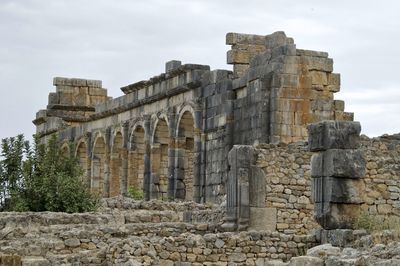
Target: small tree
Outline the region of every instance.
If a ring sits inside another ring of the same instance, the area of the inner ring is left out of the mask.
[[[2,204],[3,209],[8,210],[20,211],[24,210],[39,211],[50,211],[77,212],[90,211],[96,209],[97,198],[93,196],[83,182],[81,177],[83,172],[76,157],[71,154],[68,156],[63,156],[56,137],[52,136],[46,145],[40,144],[35,136],[34,147],[30,147],[29,143],[25,142],[22,156],[11,155],[10,151],[14,149],[19,151],[20,147],[19,143],[10,142],[10,138],[2,141],[6,143],[12,143],[4,146],[2,154],[4,158],[12,157],[16,161],[4,160],[1,161],[0,172],[2,179],[11,180],[7,173],[13,173],[12,178],[13,186],[9,186],[10,181],[3,182],[6,186],[2,185],[1,189],[5,187],[4,194],[5,203],[9,202],[9,204]],[[18,182],[13,181],[17,178]],[[13,171],[6,171],[10,169]]]

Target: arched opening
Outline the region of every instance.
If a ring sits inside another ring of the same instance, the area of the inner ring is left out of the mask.
[[[79,162],[80,165],[83,171],[82,174],[82,181],[84,181],[87,186],[90,187],[90,179],[87,174],[88,166],[87,146],[85,142],[80,142],[77,148],[76,157],[78,158]]]
[[[104,197],[108,196],[104,188],[105,180],[105,165],[106,151],[106,147],[105,142],[103,137],[99,137],[96,141],[94,145],[92,163],[92,169],[91,190],[92,192]]]
[[[122,175],[123,169],[122,170],[123,150],[123,139],[122,135],[119,131],[115,136],[114,139],[111,153],[110,162],[110,173],[111,177],[110,182],[110,189],[109,196],[112,197],[116,196],[120,194],[120,183]]]
[[[145,132],[142,126],[138,126],[132,133],[130,140],[129,162],[128,171],[128,185],[127,183],[128,189],[132,187],[141,191],[143,191],[144,187],[144,166],[145,144]]]
[[[187,110],[182,116],[179,122],[177,144],[176,154],[177,158],[176,181],[176,191],[175,197],[179,199],[188,200],[193,200],[193,189],[194,175],[193,171],[194,159],[194,122],[192,114]]]
[[[169,134],[168,125],[164,119],[160,119],[155,130],[153,143],[152,147],[151,158],[151,166],[152,178],[154,187],[153,192],[157,192],[159,198],[163,199],[167,199],[168,185],[168,154]]]

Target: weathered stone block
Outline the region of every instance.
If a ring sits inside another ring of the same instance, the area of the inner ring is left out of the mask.
[[[363,194],[365,190],[365,183],[361,180],[349,179],[345,178],[327,177],[312,178],[312,200],[316,203],[326,202],[337,203],[353,203],[355,204],[363,202]]]
[[[326,58],[328,57],[328,53],[327,52],[315,51],[311,50],[297,49],[297,55],[301,56],[302,55],[306,56],[321,57]]]
[[[309,256],[300,256],[298,257],[293,257],[290,261],[289,265],[292,266],[324,266],[324,261],[320,258]]]
[[[244,145],[234,145],[234,146],[231,150],[228,155],[228,159],[229,163],[231,166],[231,168],[250,168],[251,164],[253,163],[255,158],[254,149],[252,146]]]
[[[227,53],[227,63],[230,64],[249,64],[250,60],[250,54],[248,51],[242,50],[229,50]]]
[[[341,82],[340,81],[340,74],[336,73],[327,73],[327,80],[329,85],[335,85],[340,86]]]
[[[328,72],[332,72],[333,70],[333,61],[331,58],[315,57],[310,57],[306,56],[302,58],[305,65],[307,65],[309,71],[314,70]]]
[[[345,102],[341,100],[334,100],[334,107],[335,111],[344,111],[345,106]]]
[[[311,161],[311,177],[335,177],[356,178],[360,178],[365,176],[365,167],[366,163],[365,159],[361,150],[339,149],[331,149],[326,151],[318,153],[313,155]]]
[[[268,49],[272,49],[279,46],[287,44],[293,44],[293,42],[289,41],[286,35],[283,31],[277,31],[265,37],[265,44]]]
[[[182,65],[181,61],[176,60],[172,60],[167,62],[166,61],[165,68],[165,72],[167,73],[178,68]]]
[[[323,121],[318,123],[312,124],[308,126],[309,140],[309,147],[311,151],[320,151],[330,149],[356,149],[359,145],[360,134],[361,130],[361,126],[359,122],[341,121]]]
[[[86,80],[87,85],[88,87],[92,87],[101,88],[102,86],[102,81],[100,80]]]
[[[250,207],[250,214],[249,229],[252,230],[267,230],[274,231],[276,230],[277,220],[277,209],[275,208],[257,207]]]
[[[48,103],[49,105],[54,104],[58,104],[59,102],[58,94],[56,93],[49,93],[48,98]]]
[[[265,43],[265,36],[261,35],[248,34],[232,33],[227,33],[226,36],[226,44],[230,45],[241,44],[247,44],[260,45],[264,45]]]
[[[313,84],[323,85],[327,85],[328,83],[328,81],[326,72],[320,71],[310,71],[309,74],[312,80],[312,84],[315,85]]]
[[[359,214],[360,208],[360,204],[345,204],[337,203],[322,202],[314,204],[314,217],[321,226],[325,229],[348,229],[353,227],[355,217]]]

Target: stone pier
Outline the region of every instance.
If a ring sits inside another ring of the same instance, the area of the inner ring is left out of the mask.
[[[314,216],[318,223],[325,229],[329,229],[352,228],[354,219],[360,213],[360,206],[363,201],[362,196],[365,189],[365,184],[362,179],[365,175],[365,169],[366,163],[362,152],[359,148],[361,127],[359,122],[352,122],[324,121],[315,124],[311,124],[308,128],[309,134],[309,146],[311,151],[315,152],[311,159],[312,194],[314,203]]]

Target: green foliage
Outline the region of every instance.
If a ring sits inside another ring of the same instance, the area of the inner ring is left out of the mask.
[[[59,145],[55,136],[51,137],[46,145],[39,144],[38,139],[35,138],[33,147],[20,135],[15,138],[2,139],[2,150],[0,164],[0,210],[13,211],[45,211],[78,212],[95,210],[98,199],[91,194],[81,179],[83,172],[76,157],[71,154],[68,156],[63,156]],[[74,150],[72,146],[69,150]]]
[[[128,189],[128,196],[136,200],[142,200],[144,198],[144,194],[143,191],[138,188],[134,186],[130,186]]]

